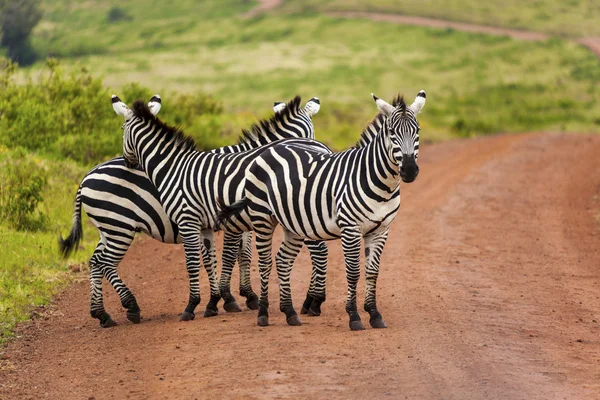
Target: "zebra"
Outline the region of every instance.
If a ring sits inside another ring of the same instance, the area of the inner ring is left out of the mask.
[[[372,95],[380,112],[386,117],[377,136],[369,138],[368,132],[354,148],[335,154],[325,151],[312,140],[298,139],[281,142],[267,149],[253,161],[248,171],[243,198],[237,202],[224,206],[216,217],[217,228],[226,227],[232,231],[255,230],[261,287],[257,325],[268,326],[268,282],[272,266],[271,252],[273,231],[277,224],[283,225],[284,241],[275,257],[280,286],[280,310],[285,314],[288,325],[302,325],[293,307],[290,286],[290,276],[292,265],[304,239],[329,240],[341,238],[345,259],[348,290],[346,305],[351,330],[364,330],[356,305],[356,288],[360,275],[360,241],[364,238],[366,266],[366,294],[364,308],[369,314],[372,328],[387,328],[376,304],[376,288],[380,259],[389,231],[389,226],[400,208],[400,179],[406,183],[412,182],[418,177],[419,125],[416,116],[425,105],[426,91],[420,91],[413,103],[408,107],[401,96],[394,106]]]
[[[90,260],[90,314],[100,320],[101,327],[110,327],[117,324],[104,309],[102,294],[102,276],[106,277],[120,296],[122,304],[127,310],[127,317],[131,322],[139,323],[141,319],[140,311],[134,296],[117,274],[117,267],[129,247],[137,231],[145,232],[154,239],[167,243],[181,243],[178,227],[167,215],[160,202],[159,193],[140,167],[134,170],[126,167],[123,157],[118,157],[94,167],[84,178],[77,191],[71,234],[64,240],[60,238],[61,253],[66,256],[75,249],[81,238],[81,205],[94,225],[99,229],[101,238]],[[300,107],[300,98],[296,97],[288,103],[274,102],[274,111],[278,114],[269,120],[263,120],[256,124],[248,131],[243,131],[243,136],[237,145],[215,149],[210,152],[224,154],[235,153],[286,137],[315,137],[311,119],[320,109],[320,100],[315,97],[308,101],[302,111]],[[229,289],[231,273],[237,257],[240,265],[240,293],[247,298],[246,305],[251,309],[256,309],[258,298],[252,289],[249,278],[249,270],[251,254],[251,238],[248,233],[242,236],[226,234],[223,252],[223,272],[221,276],[220,291],[226,301],[224,307],[226,311],[241,311]],[[313,268],[317,271],[312,287],[320,287],[318,271],[326,269],[319,263],[326,263],[327,249],[323,242],[306,241],[316,263]],[[162,105],[161,97],[155,94],[147,105],[150,110],[156,116]],[[205,249],[201,247],[206,259]]]

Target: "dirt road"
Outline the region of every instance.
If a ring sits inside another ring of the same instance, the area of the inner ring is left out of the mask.
[[[136,242],[121,265],[121,275],[137,296],[145,319],[140,325],[128,324],[112,289],[106,289],[107,307],[120,326],[103,330],[88,315],[88,291],[86,279],[68,288],[42,317],[19,327],[19,339],[9,344],[0,361],[0,399],[123,399],[127,398],[188,399],[220,398],[241,399],[289,398],[332,399],[396,398],[421,399],[600,399],[600,136],[536,134],[517,136],[500,136],[421,146],[421,174],[415,183],[403,186],[403,202],[382,258],[378,302],[389,329],[349,332],[344,307],[346,285],[340,243],[330,242],[328,297],[322,317],[304,318],[302,327],[288,327],[278,309],[275,273],[273,277],[272,327],[257,328],[254,310],[180,323],[177,315],[187,303],[187,282],[182,248],[145,239]],[[304,250],[296,262],[292,286],[296,306],[300,307],[309,279],[309,257]],[[202,278],[203,306],[207,300],[206,277]],[[253,265],[253,285],[258,290],[258,275]]]

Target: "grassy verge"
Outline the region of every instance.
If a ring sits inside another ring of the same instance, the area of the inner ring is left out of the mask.
[[[503,27],[543,32],[561,36],[600,36],[600,3],[594,0],[545,0],[529,1],[509,0],[501,1],[451,0],[400,1],[392,0],[375,0],[367,2],[359,0],[307,0],[302,2],[294,1],[285,1],[284,5],[277,12],[296,13],[337,11],[358,11],[402,14],[437,18],[492,26]]]
[[[172,15],[134,14],[140,0],[132,0],[121,7],[134,19],[110,25],[100,18],[57,8],[51,16],[54,27],[45,36],[37,31],[36,44],[39,48],[53,48],[53,43],[85,44],[104,48],[84,55],[64,50],[64,63],[73,66],[87,66],[93,74],[104,76],[108,86],[119,87],[133,79],[154,90],[203,91],[222,99],[226,111],[234,113],[247,110],[258,113],[276,99],[288,99],[298,92],[305,97],[318,96],[323,101],[322,113],[315,120],[318,138],[339,150],[354,143],[361,129],[377,111],[368,94],[372,92],[389,99],[399,92],[413,96],[421,89],[428,90],[428,104],[421,117],[424,138],[436,140],[456,136],[535,130],[600,132],[600,62],[580,46],[558,39],[534,43],[447,30],[428,29],[361,20],[345,20],[307,14],[295,17],[287,15],[265,16],[247,20],[232,16],[248,9],[245,3],[229,1],[229,17],[194,15],[194,23],[185,25],[183,17],[174,9],[186,9],[184,0],[172,4]],[[174,28],[186,25],[186,30],[174,32]],[[160,40],[161,46],[153,46],[153,40]],[[220,2],[206,1],[206,7]]]
[[[87,169],[72,162],[56,161],[40,158],[32,153],[25,157],[31,159],[36,168],[46,172],[48,179],[42,192],[43,201],[37,206],[36,213],[44,219],[45,223],[32,230],[17,230],[4,219],[0,224],[0,246],[3,250],[0,254],[0,344],[10,337],[15,324],[28,318],[31,307],[47,303],[54,294],[70,281],[70,274],[67,268],[68,263],[79,263],[87,260],[95,246],[97,235],[93,226],[84,223],[84,237],[83,248],[67,262],[59,258],[57,242],[59,233],[67,234],[73,210],[73,201],[80,180]],[[4,162],[13,152],[0,146],[0,163]]]

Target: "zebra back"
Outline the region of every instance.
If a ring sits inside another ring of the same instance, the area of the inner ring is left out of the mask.
[[[294,138],[307,138],[314,139],[314,129],[311,116],[307,112],[307,110],[300,107],[301,103],[301,96],[296,96],[291,100],[280,111],[275,113],[272,117],[263,119],[252,125],[249,130],[243,129],[237,144],[212,150],[212,153],[226,154],[237,153],[257,148],[264,145],[281,139]]]

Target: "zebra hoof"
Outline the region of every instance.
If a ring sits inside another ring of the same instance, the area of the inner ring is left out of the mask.
[[[251,298],[253,299],[248,299],[246,302],[246,306],[251,310],[258,310],[258,298]]]
[[[301,326],[302,324],[302,323],[297,315],[293,315],[286,319],[287,324],[290,326]]]
[[[387,326],[385,322],[384,322],[382,318],[381,318],[371,321],[370,323],[372,327],[378,329],[387,328]]]
[[[320,316],[321,314],[320,310],[313,310],[312,308],[308,310],[307,313],[308,316]]]
[[[268,326],[269,324],[268,316],[259,316],[257,319],[257,325],[260,326]]]
[[[223,307],[226,312],[241,312],[242,310],[235,300],[224,304]]]
[[[194,320],[196,314],[185,311],[181,314],[180,319],[180,321],[190,321]]]
[[[135,324],[139,324],[141,321],[141,313],[139,312],[131,312],[127,311],[126,315],[128,320],[131,322]]]
[[[204,318],[208,318],[210,317],[217,316],[218,314],[218,310],[217,310],[206,308],[204,314]]]
[[[300,312],[303,316],[304,315],[308,314],[308,309],[303,307],[302,307]]]
[[[100,326],[103,328],[108,328],[117,326],[118,324],[109,316],[108,318],[103,321],[100,322]]]
[[[358,331],[365,330],[365,328],[361,321],[351,321],[350,324],[350,329],[353,331]]]

